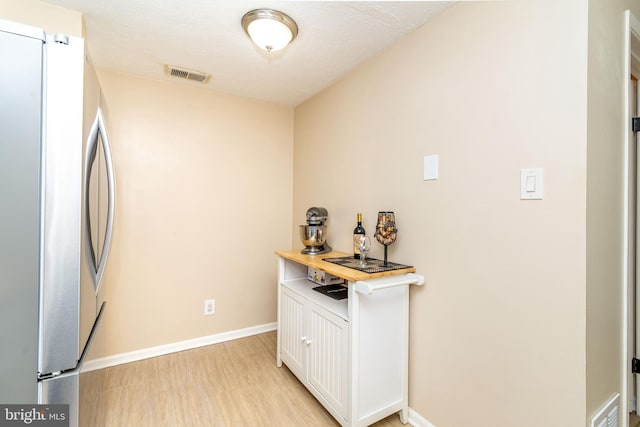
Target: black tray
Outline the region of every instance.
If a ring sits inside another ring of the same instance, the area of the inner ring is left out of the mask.
[[[412,266],[388,262],[386,266],[384,265],[384,261],[372,258],[366,258],[367,266],[365,267],[360,267],[360,260],[356,259],[352,257],[325,258],[322,260],[367,273],[374,273],[411,268]]]
[[[348,298],[348,291],[347,287],[337,284],[329,285],[314,287],[313,290],[317,291],[325,295],[337,300],[341,300],[347,298]]]

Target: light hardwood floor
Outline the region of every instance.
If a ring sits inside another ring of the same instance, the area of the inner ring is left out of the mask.
[[[260,427],[335,426],[339,425],[285,366],[277,368],[275,363],[276,333],[271,332],[254,336],[104,369],[83,374],[80,388],[81,412],[80,427]],[[404,426],[395,414],[373,425],[377,427]]]

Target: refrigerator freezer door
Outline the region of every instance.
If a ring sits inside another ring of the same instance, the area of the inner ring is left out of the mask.
[[[0,285],[0,392],[0,402],[5,403],[35,402],[37,397],[36,373],[38,364],[38,327],[40,244],[40,178],[42,118],[41,105],[42,101],[43,33],[31,31],[32,35],[19,35],[15,25],[10,26],[11,32],[7,32],[5,22],[0,21],[0,106],[0,204]],[[7,100],[11,100],[10,106],[6,105]]]
[[[78,406],[79,398],[79,375],[77,371],[47,380],[41,381],[42,397],[40,404],[55,404],[60,403],[69,404],[69,426],[78,426],[79,410]]]

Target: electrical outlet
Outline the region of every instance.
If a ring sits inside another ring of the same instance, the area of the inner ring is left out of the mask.
[[[204,315],[210,315],[215,314],[215,299],[208,299],[204,301]]]

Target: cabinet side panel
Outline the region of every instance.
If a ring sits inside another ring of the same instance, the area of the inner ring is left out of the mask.
[[[405,309],[403,295],[405,287],[396,287],[378,291],[360,298],[359,347],[359,358],[358,363],[359,377],[358,414],[362,417],[386,407],[398,403],[403,397],[403,314]]]

